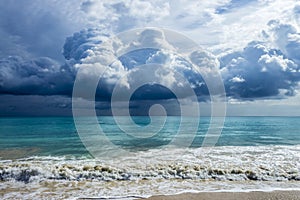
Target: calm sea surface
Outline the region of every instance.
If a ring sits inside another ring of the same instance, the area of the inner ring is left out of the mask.
[[[73,118],[69,117],[44,117],[42,118],[0,118],[0,150],[11,148],[37,148],[31,155],[49,155],[53,156],[70,155],[80,156],[88,154],[78,135],[74,123]],[[224,128],[216,146],[250,146],[273,145],[296,145],[300,144],[300,117],[227,117],[225,121]],[[160,147],[169,143],[176,135],[176,131],[179,127],[180,117],[169,117],[166,123],[166,127],[161,130],[157,135],[150,138],[136,140],[123,132],[116,124],[112,117],[98,117],[99,124],[107,136],[114,143],[123,148],[128,148],[132,150],[139,149],[142,147],[149,149]],[[191,147],[200,147],[202,143],[209,126],[210,118],[201,118],[198,130],[195,136]],[[135,122],[140,125],[146,125],[150,122],[148,117],[134,117]],[[185,131],[189,134],[188,130]]]

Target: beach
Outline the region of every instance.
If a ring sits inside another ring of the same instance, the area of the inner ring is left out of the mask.
[[[146,199],[151,200],[187,200],[185,199],[194,200],[227,200],[238,200],[242,199],[247,200],[284,200],[282,199],[289,200],[299,200],[300,198],[300,192],[299,190],[297,191],[280,191],[264,192],[260,191],[244,192],[215,192],[207,193],[209,192],[197,193],[187,193],[175,195],[161,196],[154,196]]]

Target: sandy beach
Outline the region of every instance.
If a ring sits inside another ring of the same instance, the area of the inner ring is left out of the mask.
[[[241,200],[239,199],[248,200],[300,200],[300,191],[276,191],[268,192],[254,191],[252,192],[215,192],[191,193],[187,193],[175,195],[163,196],[154,196],[147,199],[150,200],[188,200],[186,199],[193,200]]]

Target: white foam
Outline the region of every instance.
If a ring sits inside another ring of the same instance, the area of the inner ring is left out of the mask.
[[[11,189],[3,196],[7,198],[19,198],[21,194],[30,199],[34,194],[42,199],[47,195],[53,195],[53,199],[61,198],[66,199],[76,197],[115,197],[134,198],[134,196],[146,196],[164,194],[173,194],[181,192],[202,191],[210,192],[227,191],[254,191],[287,190],[300,190],[300,145],[296,146],[271,146],[249,147],[219,147],[183,150],[184,149],[153,150],[138,152],[134,155],[121,157],[117,159],[108,161],[84,158],[66,157],[33,157],[16,160],[1,160],[0,165],[0,180],[4,181],[0,185],[1,190]]]
[[[274,139],[279,140],[284,139],[282,137],[274,136],[259,136],[259,138],[264,139]]]

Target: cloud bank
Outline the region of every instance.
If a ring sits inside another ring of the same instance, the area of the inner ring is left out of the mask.
[[[111,96],[116,85],[122,88],[124,93],[136,84],[148,79],[143,91],[133,95],[133,100],[165,99],[174,98],[172,91],[184,98],[188,96],[186,87],[191,87],[199,98],[206,100],[210,93],[202,76],[209,77],[216,72],[210,69],[219,69],[219,63],[213,55],[203,50],[191,52],[189,56],[191,61],[199,65],[196,67],[172,51],[175,47],[167,41],[163,33],[155,29],[147,29],[141,32],[134,40],[127,44],[121,41],[113,41],[108,43],[110,36],[107,32],[97,29],[88,29],[75,33],[66,39],[63,49],[63,53],[67,64],[62,65],[49,58],[24,59],[20,57],[10,57],[1,60],[0,83],[0,92],[4,94],[25,95],[62,95],[71,96],[72,88],[78,69],[84,69],[87,80],[94,75],[101,76],[96,96],[98,100],[110,100]],[[289,24],[283,24],[275,20],[268,22],[268,30],[263,31],[264,40],[251,42],[241,51],[236,51],[220,57],[220,69],[228,97],[239,99],[274,98],[282,98],[295,95],[300,79],[299,61],[300,57],[297,53],[300,47],[300,37],[296,28]],[[117,55],[116,49],[125,49],[128,53]],[[158,48],[144,48],[153,45]]]

